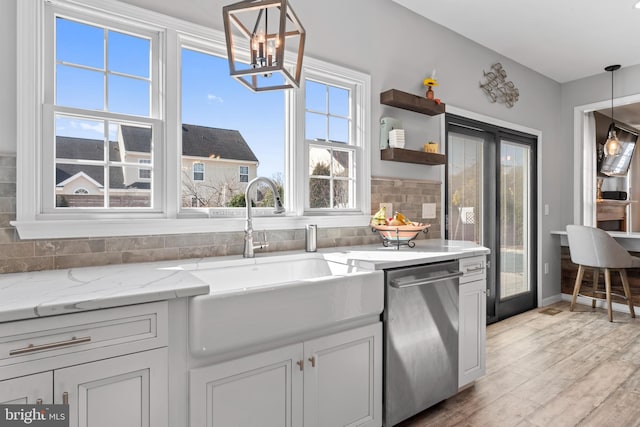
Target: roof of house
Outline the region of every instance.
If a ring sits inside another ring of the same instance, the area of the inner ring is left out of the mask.
[[[183,124],[182,129],[182,154],[190,156],[227,159],[254,162],[258,162],[258,159],[238,130],[231,130],[207,127],[187,124]]]
[[[103,141],[90,139],[58,136],[56,139],[56,159],[104,160],[104,152]],[[104,186],[104,171],[102,166],[95,165],[89,165],[67,164],[56,162],[56,185],[81,172],[83,172],[101,185]],[[125,188],[122,168],[116,167],[111,167],[109,171],[109,182],[110,188]],[[109,158],[113,161],[120,161],[121,159],[117,142],[110,141],[109,146]]]
[[[228,159],[252,162],[258,162],[257,158],[238,130],[231,130],[187,124],[182,124],[182,154],[195,157]],[[122,126],[121,130],[125,149],[129,152],[136,152],[149,153],[151,145],[151,129],[147,128],[131,126]]]

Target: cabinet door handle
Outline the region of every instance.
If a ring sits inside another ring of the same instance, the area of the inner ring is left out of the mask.
[[[39,398],[36,401],[36,405],[42,405],[43,403],[43,399]]]
[[[68,392],[63,392],[63,395],[62,400],[64,405],[68,405],[69,403],[69,396]]]
[[[303,371],[304,367],[304,361],[302,360],[297,361],[296,363],[299,367],[300,371]]]
[[[82,343],[86,343],[91,341],[91,336],[81,337],[79,338],[73,337],[69,340],[62,341],[37,345],[30,344],[26,347],[9,351],[9,356],[20,355],[38,351],[52,349],[74,345]]]
[[[315,356],[313,356],[309,358],[308,359],[311,364],[311,366],[315,368],[315,365],[316,361]]]

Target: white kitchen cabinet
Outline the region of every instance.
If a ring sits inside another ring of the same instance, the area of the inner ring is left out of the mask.
[[[288,427],[381,426],[382,358],[381,323],[369,325],[206,367],[190,370],[190,427],[255,427]]]
[[[40,398],[43,404],[60,404],[68,401],[70,408],[70,426],[168,427],[167,302],[152,303],[64,315],[48,318],[38,318],[0,324],[0,403],[36,403]]]
[[[381,409],[382,359],[382,340],[381,323],[370,325],[304,342],[305,361],[304,390],[304,427],[341,426],[380,426],[382,417]]]
[[[459,291],[459,357],[458,384],[460,388],[483,376],[485,372],[486,354],[486,281],[482,279],[460,284]]]
[[[302,400],[303,372],[299,369],[303,359],[302,345],[296,344],[198,369],[190,370],[190,426],[225,427],[230,426],[293,427],[302,425]]]
[[[69,401],[70,427],[159,427],[168,426],[168,401],[167,348],[157,349],[65,368],[54,371],[54,404],[61,404]]]
[[[53,372],[45,372],[26,376],[0,381],[0,404],[35,404],[39,401],[43,403],[51,403],[53,400],[52,390]]]

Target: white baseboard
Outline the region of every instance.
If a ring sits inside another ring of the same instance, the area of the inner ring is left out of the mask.
[[[553,295],[549,297],[542,299],[542,302],[541,307],[544,307],[550,305],[554,303],[559,302],[563,300],[562,294],[558,293],[560,294]]]
[[[618,312],[629,313],[629,309],[628,305],[616,302],[612,302],[612,310]],[[584,305],[591,306],[592,298],[578,295],[576,303]],[[606,300],[602,299],[596,299],[596,307],[601,308],[606,310]],[[561,293],[562,301],[571,301],[573,295]]]

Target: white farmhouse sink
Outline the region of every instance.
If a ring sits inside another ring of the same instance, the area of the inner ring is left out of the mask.
[[[184,265],[180,267],[210,285],[210,294],[193,297],[190,302],[189,317],[189,334],[190,348],[193,355],[202,357],[220,354],[267,343],[335,326],[341,323],[381,314],[384,302],[383,273],[379,271],[355,271],[353,267],[325,260],[321,253],[272,256],[258,258]]]

